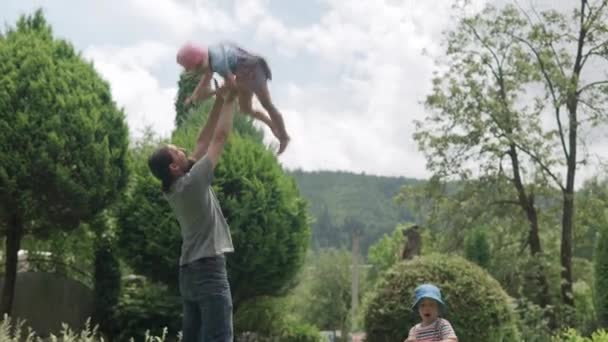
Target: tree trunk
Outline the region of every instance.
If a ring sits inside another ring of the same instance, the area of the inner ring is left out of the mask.
[[[23,229],[22,223],[17,215],[18,214],[13,214],[10,219],[6,236],[5,255],[5,270],[4,285],[2,291],[2,297],[0,303],[0,313],[3,317],[6,314],[11,314],[12,307],[14,296],[14,292],[17,273],[18,255]]]
[[[572,255],[572,237],[573,225],[574,203],[574,196],[572,192],[564,192],[563,214],[562,221],[561,261],[562,270],[561,274],[562,276],[561,289],[562,299],[564,304],[574,307],[574,300],[572,286],[572,269],[571,265]]]
[[[568,138],[569,146],[569,154],[567,160],[567,169],[566,186],[563,192],[562,228],[561,249],[561,265],[562,269],[561,274],[561,290],[562,302],[574,309],[574,299],[572,285],[572,242],[574,219],[574,185],[576,169],[577,145],[577,100],[576,95],[572,94],[571,99],[568,103],[569,117],[569,134]]]
[[[539,231],[537,212],[534,201],[534,197],[532,194],[528,195],[522,181],[519,169],[519,163],[516,146],[511,143],[510,150],[510,154],[514,175],[513,182],[518,194],[518,201],[522,209],[526,214],[529,226],[528,244],[530,248],[530,253],[533,259],[535,260],[542,255],[542,248]],[[545,274],[544,266],[540,259],[538,273],[536,278],[540,291],[537,302],[543,309],[551,304],[548,281]],[[553,315],[547,314],[551,326],[555,325]]]

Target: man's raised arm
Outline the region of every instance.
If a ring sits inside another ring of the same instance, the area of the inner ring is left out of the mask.
[[[236,96],[236,92],[232,90],[229,90],[224,93],[221,93],[220,96],[224,95],[224,104],[221,110],[221,114],[216,126],[215,131],[207,152],[207,156],[212,163],[213,169],[216,166],[223,151],[226,142],[232,129],[234,106],[234,100]]]
[[[192,159],[198,160],[204,156],[207,152],[213,136],[224,102],[223,97],[218,94],[215,99],[213,106],[210,112],[206,122],[200,132],[196,142],[195,149],[191,155]]]

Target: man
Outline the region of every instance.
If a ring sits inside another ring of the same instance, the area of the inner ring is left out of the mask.
[[[199,134],[194,151],[188,158],[183,149],[170,145],[159,148],[149,157],[148,164],[153,175],[161,180],[164,194],[175,214],[181,227],[182,243],[179,274],[180,293],[183,299],[183,313],[182,342],[233,342],[232,313],[232,300],[227,276],[224,252],[234,252],[229,227],[223,215],[218,201],[211,187],[215,167],[219,160],[232,127],[235,92],[231,89],[221,88],[216,95],[216,99],[206,123]]]

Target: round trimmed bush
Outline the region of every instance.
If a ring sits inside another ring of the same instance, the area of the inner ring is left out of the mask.
[[[418,313],[411,310],[415,288],[422,283],[433,283],[441,289],[447,309],[443,316],[451,322],[460,341],[514,342],[519,340],[516,325],[516,318],[508,296],[497,281],[478,266],[460,257],[435,254],[416,258],[410,261],[397,263],[388,271],[377,287],[367,303],[364,321],[368,342],[403,341],[407,336],[410,328],[420,321]]]

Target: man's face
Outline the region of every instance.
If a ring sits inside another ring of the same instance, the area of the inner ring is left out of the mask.
[[[438,317],[439,309],[438,304],[435,300],[426,298],[419,303],[418,308],[419,313],[423,323],[432,323]]]
[[[188,172],[194,163],[187,156],[185,149],[178,147],[174,145],[168,145],[169,151],[172,157],[172,162],[169,166],[171,172],[174,177],[178,177],[183,175]]]

